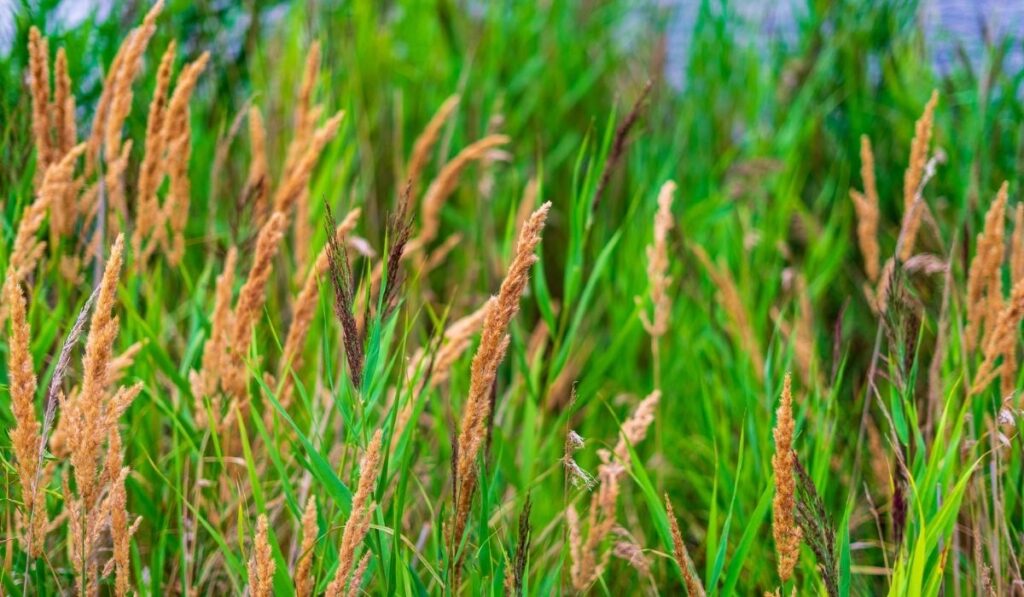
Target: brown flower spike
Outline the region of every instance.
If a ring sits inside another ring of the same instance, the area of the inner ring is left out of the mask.
[[[773,532],[778,560],[778,571],[781,579],[784,583],[791,577],[799,556],[801,532],[795,521],[795,483],[793,468],[795,455],[792,446],[794,423],[792,409],[791,376],[787,372],[779,406],[776,414],[777,418],[773,433],[775,444],[775,453],[772,458],[772,464],[775,476],[775,495],[773,501]]]

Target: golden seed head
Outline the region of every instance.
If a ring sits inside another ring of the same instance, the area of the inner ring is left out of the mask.
[[[801,532],[795,521],[795,480],[793,470],[795,455],[792,445],[794,426],[792,407],[791,378],[787,372],[779,406],[776,415],[777,419],[773,434],[775,445],[775,453],[772,459],[772,464],[775,477],[775,495],[773,499],[773,519],[772,523],[778,561],[778,571],[783,583],[789,579],[799,558],[799,550],[801,539]]]

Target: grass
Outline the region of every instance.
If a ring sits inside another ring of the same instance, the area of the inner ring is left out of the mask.
[[[122,445],[124,511],[113,463],[87,526],[98,573],[117,552],[127,523],[142,518],[113,574],[91,586],[68,548],[78,536],[69,523],[83,487],[61,445],[45,451],[46,548],[30,557],[20,539],[26,512],[18,444],[0,438],[0,584],[3,593],[120,592],[119,573],[139,592],[292,593],[309,498],[317,506],[310,572],[317,595],[351,569],[354,590],[375,594],[696,592],[694,577],[707,593],[952,594],[1019,591],[1022,523],[1019,370],[1004,393],[996,384],[971,392],[985,350],[967,350],[968,276],[989,207],[1004,180],[1009,182],[1007,217],[1020,201],[1021,79],[1007,55],[1020,40],[989,41],[980,64],[961,61],[937,72],[913,2],[807,1],[791,35],[756,47],[748,26],[727,3],[702,1],[677,89],[665,81],[668,9],[625,2],[573,3],[371,2],[236,6],[170,0],[160,16],[140,68],[121,138],[133,141],[124,175],[127,209],[115,219],[130,236],[139,214],[135,194],[160,56],[176,40],[175,75],[206,51],[211,54],[184,116],[191,125],[187,177],[160,186],[158,198],[190,196],[180,261],[158,250],[141,267],[129,241],[113,299],[118,325],[112,358],[139,344],[114,383],[88,382],[103,410],[118,386],[142,391],[101,437],[101,466],[115,430]],[[68,27],[53,0],[16,11],[16,39],[0,73],[0,267],[9,271],[18,229],[34,202],[38,167],[27,78],[30,26],[48,36],[51,65],[58,47],[66,49],[81,141],[90,131],[106,72],[129,28],[139,25],[148,6],[132,2]],[[54,236],[51,209],[36,235],[48,246],[21,279],[37,386],[30,399],[41,421],[52,378],[68,397],[85,385],[89,326],[62,379],[58,362],[65,340],[99,281],[117,230],[103,229],[100,260],[85,250],[96,221],[77,211],[72,233]],[[285,166],[307,57],[315,40],[321,45],[312,99],[324,108],[315,126],[344,110],[295,201],[260,283],[247,284],[265,218],[255,208],[247,114],[254,105],[265,120],[269,196],[298,169]],[[851,189],[861,190],[861,135],[871,139],[878,187],[878,241],[882,263],[896,252],[906,207],[903,183],[916,122],[934,89],[939,95],[929,156],[941,155],[920,197],[926,213],[914,246],[922,259],[892,268],[884,313],[869,301]],[[500,291],[527,215],[549,200],[550,212],[493,374],[473,365],[483,335],[492,350],[506,335],[479,316],[469,333],[444,333]],[[802,538],[793,574],[783,583],[772,536],[776,413],[789,372],[792,376],[792,513]],[[341,219],[359,207],[356,229],[333,247],[297,366],[281,365],[295,298],[330,234],[328,211]],[[439,208],[436,234],[419,245],[428,185],[462,149],[491,134],[509,137],[471,162]],[[983,334],[1003,323],[1020,349],[1011,247],[990,273]],[[663,244],[668,284],[653,305],[647,247],[654,243],[659,191],[670,179],[677,185]],[[407,165],[418,136],[452,93],[462,98],[435,140],[416,188],[406,189]],[[230,300],[246,294],[248,329],[214,318],[217,285],[230,250],[238,251]],[[0,427],[15,429],[17,351],[5,321]],[[221,362],[231,382],[199,397],[189,375]],[[646,323],[663,303],[665,330],[653,343]],[[651,422],[636,413],[642,398],[660,392]],[[67,279],[61,257],[81,257],[81,277]],[[382,438],[379,463],[362,466],[378,432]],[[607,565],[574,571],[584,551]],[[75,175],[98,179],[76,160]]]

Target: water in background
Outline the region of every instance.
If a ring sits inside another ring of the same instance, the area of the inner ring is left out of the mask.
[[[944,73],[955,63],[958,44],[962,46],[973,66],[980,67],[984,58],[985,39],[1000,40],[1004,35],[1019,38],[1024,26],[1024,0],[921,0],[921,23],[928,33],[927,38],[932,47],[936,67]],[[807,0],[733,0],[728,4],[736,12],[743,27],[751,32],[751,43],[766,48],[771,41],[778,39],[788,41],[795,37],[797,20],[802,16]],[[669,82],[678,87],[682,85],[691,34],[702,0],[652,0],[671,14],[666,72]],[[61,28],[74,27],[93,14],[108,15],[113,5],[113,0],[63,0],[57,15]],[[24,0],[0,0],[0,56],[8,55],[14,42],[15,12]],[[1024,53],[1018,39],[1007,56],[1006,66],[1012,71],[1024,67]]]
[[[1011,73],[1024,67],[1024,50],[1020,42],[1024,26],[1024,0],[921,0],[920,22],[927,33],[926,38],[931,47],[935,66],[941,75],[947,73],[957,61],[958,45],[962,48],[975,70],[984,65],[987,38],[997,42],[1008,36],[1015,40],[1007,55],[1005,65]],[[737,14],[740,27],[751,31],[751,43],[766,50],[771,41],[796,42],[797,21],[805,15],[806,0],[777,0],[771,3],[760,0],[733,0],[729,5]],[[673,14],[668,30],[666,77],[670,83],[678,88],[683,85],[691,34],[702,0],[662,0],[661,5]]]

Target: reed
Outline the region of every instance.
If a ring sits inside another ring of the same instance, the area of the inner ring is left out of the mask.
[[[447,98],[438,109],[414,143],[412,152],[406,169],[405,178],[406,183],[413,192],[418,191],[420,178],[430,156],[431,151],[435,145],[445,124],[449,121],[459,104],[461,99],[459,95],[455,94]]]
[[[250,163],[243,196],[249,199],[254,222],[257,226],[261,226],[268,215],[270,186],[271,185],[266,144],[266,130],[262,115],[258,107],[251,106],[248,113],[249,134],[251,150]]]
[[[294,576],[294,584],[296,597],[308,597],[313,594],[315,587],[315,580],[313,576],[313,566],[314,548],[318,535],[316,499],[311,495],[307,501],[301,520],[302,530],[302,537],[298,560],[296,564]]]
[[[865,273],[870,283],[877,283],[879,275],[879,258],[880,252],[878,240],[879,206],[879,200],[875,176],[874,158],[870,140],[866,135],[862,135],[860,155],[861,159],[861,177],[864,188],[863,192],[850,189],[850,196],[854,206],[857,218],[857,237],[864,264]]]
[[[751,323],[738,288],[729,270],[723,265],[714,263],[703,248],[698,245],[692,245],[691,250],[702,264],[716,287],[718,300],[729,319],[731,332],[735,340],[741,349],[746,352],[756,375],[759,380],[764,379],[764,357],[754,329]]]
[[[574,589],[581,592],[587,591],[602,575],[608,563],[611,553],[600,548],[616,527],[618,499],[630,459],[629,448],[641,442],[654,419],[661,392],[657,389],[639,403],[633,415],[623,423],[618,441],[613,451],[603,450],[598,451],[601,463],[598,467],[598,479],[597,490],[592,496],[589,509],[587,529],[585,539],[580,519],[573,505],[569,506],[566,512],[566,521],[569,527],[570,556],[571,560],[570,577]]]
[[[664,498],[673,544],[675,560],[680,569],[688,594],[692,597],[702,597],[706,594],[703,584],[699,578],[682,537],[677,518],[667,493]]]
[[[231,329],[227,335],[226,359],[221,376],[221,383],[224,391],[233,401],[231,412],[235,412],[234,406],[245,407],[247,403],[247,375],[245,359],[248,355],[255,323],[261,314],[266,296],[266,287],[270,278],[273,260],[278,252],[285,229],[286,221],[284,215],[276,211],[268,220],[258,234],[253,260],[247,278],[240,291],[232,315]]]
[[[269,524],[266,514],[260,514],[258,518],[256,532],[253,542],[252,552],[248,564],[248,570],[250,593],[253,597],[270,597],[273,593],[273,578],[276,566],[269,541]]]
[[[410,243],[409,250],[424,250],[428,244],[436,238],[440,228],[440,219],[441,209],[456,187],[461,174],[471,163],[482,159],[492,150],[508,143],[511,139],[504,135],[490,135],[467,146],[452,159],[444,165],[425,193],[421,206],[420,227],[418,234]]]
[[[361,386],[363,374],[363,338],[354,314],[354,307],[356,288],[356,281],[352,273],[346,247],[333,234],[335,227],[333,214],[329,206],[325,204],[326,213],[325,226],[328,236],[327,251],[329,275],[335,299],[333,304],[334,312],[342,327],[342,337],[348,369],[348,378],[353,387],[358,390]]]
[[[328,273],[329,263],[329,244],[322,249],[309,271],[299,293],[292,302],[292,314],[280,362],[278,377],[283,384],[278,398],[283,408],[290,406],[293,386],[292,373],[302,367],[302,353],[316,310],[320,295],[319,279]],[[334,230],[334,237],[338,243],[343,243],[345,238],[353,231],[361,214],[361,209],[354,207]]]
[[[649,317],[645,309],[640,315],[642,324],[651,338],[652,359],[654,364],[655,387],[661,386],[659,339],[667,332],[671,313],[671,300],[668,293],[672,281],[668,274],[669,265],[667,241],[669,233],[674,224],[671,208],[676,185],[673,181],[667,181],[661,188],[658,198],[658,210],[654,218],[653,231],[653,243],[646,248],[647,258],[647,271],[650,299],[654,311]]]
[[[339,548],[338,565],[332,580],[327,587],[325,594],[329,597],[341,597],[351,575],[353,587],[357,587],[360,581],[360,574],[352,575],[352,570],[356,563],[356,553],[368,532],[372,513],[376,506],[372,501],[372,495],[377,483],[381,465],[381,454],[382,432],[378,429],[374,434],[367,448],[360,465],[360,476],[356,491],[352,499],[352,505],[349,517],[345,524]]]
[[[925,210],[924,206],[918,209],[913,209],[916,198],[925,180],[925,173],[928,153],[934,125],[934,114],[938,99],[938,90],[932,92],[931,96],[925,107],[922,115],[915,124],[915,133],[911,145],[907,168],[905,172],[903,192],[905,217],[901,233],[902,243],[899,256],[901,261],[907,261],[914,253],[917,235]]]
[[[37,159],[35,179],[37,189],[53,157],[49,112],[50,94],[49,43],[35,26],[29,30],[29,92],[32,110],[32,125]]]
[[[204,347],[200,371],[191,372],[190,378],[191,388],[195,399],[194,416],[197,424],[200,428],[209,427],[216,430],[219,426],[221,413],[219,393],[224,378],[230,365],[230,361],[226,356],[235,319],[232,307],[232,297],[237,256],[237,249],[232,247],[228,252],[222,272],[217,279],[214,305],[211,321],[211,331]],[[205,400],[210,399],[210,410],[217,419],[209,422]]]
[[[19,284],[9,284],[7,303],[10,307],[9,355],[8,360],[10,405],[15,424],[9,433],[12,448],[17,465],[16,471],[22,498],[23,510],[20,514],[22,528],[18,538],[24,551],[34,558],[41,556],[47,524],[45,497],[36,482],[39,472],[39,462],[37,456],[42,450],[41,426],[35,410],[35,398],[37,380],[30,349],[31,330],[28,321],[24,296]]]
[[[480,343],[472,363],[469,394],[463,408],[463,415],[458,438],[454,519],[449,540],[450,553],[453,558],[463,536],[476,485],[476,465],[478,455],[487,435],[486,428],[492,407],[489,396],[497,374],[497,370],[508,348],[508,327],[519,308],[519,302],[528,281],[530,268],[538,260],[535,254],[551,205],[548,201],[533,213],[521,232],[516,246],[515,255],[495,300],[485,315]],[[460,564],[456,562],[454,572],[457,579]]]
[[[139,258],[142,254],[144,237],[152,232],[157,226],[158,203],[157,189],[163,177],[165,165],[165,151],[168,139],[166,135],[170,132],[164,126],[168,102],[168,94],[176,49],[176,42],[172,40],[164,52],[157,71],[156,82],[147,117],[144,158],[139,168],[135,225],[132,236],[132,251],[135,256],[138,272],[143,270],[144,260]]]
[[[967,317],[967,325],[964,332],[964,341],[970,352],[980,343],[985,344],[986,317],[989,326],[994,325],[999,308],[993,308],[993,302],[1001,300],[1002,295],[1001,282],[1001,270],[1004,259],[1005,247],[1004,233],[1005,229],[1005,215],[1008,193],[1008,184],[1004,182],[987,212],[983,231],[978,235],[975,255],[968,270],[966,305]]]
[[[775,478],[775,492],[772,504],[772,527],[775,543],[779,576],[783,583],[790,579],[799,557],[801,538],[801,532],[795,521],[795,494],[796,488],[793,470],[795,457],[792,445],[794,426],[792,407],[791,376],[787,373],[785,378],[779,406],[776,415],[776,423],[773,433],[775,444],[775,453],[772,458],[772,466]]]

